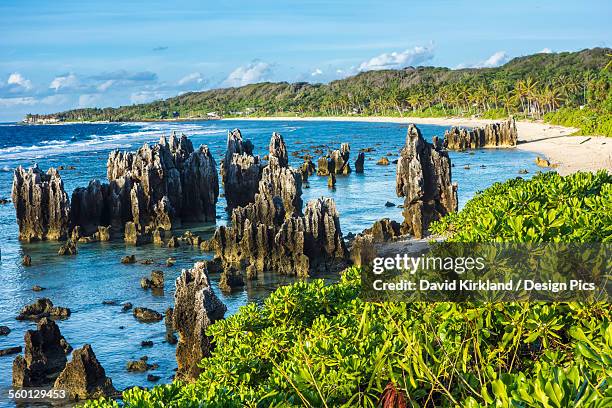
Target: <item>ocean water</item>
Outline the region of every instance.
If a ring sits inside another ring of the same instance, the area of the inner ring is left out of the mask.
[[[148,387],[154,385],[146,380],[147,374],[127,373],[126,361],[148,355],[150,363],[159,363],[159,368],[149,373],[161,376],[160,383],[170,381],[176,367],[174,347],[163,342],[165,330],[163,322],[148,324],[139,323],[130,312],[122,312],[120,303],[128,302],[162,312],[173,303],[174,281],[182,269],[191,266],[194,261],[211,258],[212,254],[191,248],[161,248],[151,245],[132,247],[118,241],[79,245],[77,257],[61,257],[57,255],[58,243],[22,243],[17,240],[18,231],[13,204],[0,205],[0,325],[9,326],[13,331],[7,336],[0,336],[0,349],[23,344],[24,331],[36,327],[33,322],[19,322],[14,319],[21,307],[43,296],[48,297],[57,305],[72,308],[72,317],[58,323],[65,338],[76,349],[89,342],[117,389],[135,385]],[[61,174],[68,194],[77,186],[86,186],[91,178],[106,179],[106,158],[112,149],[135,150],[144,143],[154,143],[163,135],[176,131],[188,135],[195,145],[208,144],[218,164],[225,151],[227,130],[240,128],[244,137],[253,140],[256,154],[265,155],[272,131],[280,132],[286,140],[292,166],[303,161],[290,153],[301,149],[305,153],[320,145],[338,148],[342,142],[350,142],[353,162],[360,148],[372,147],[376,150],[366,154],[365,173],[338,176],[336,190],[328,190],[326,177],[311,176],[309,189],[303,191],[304,202],[322,196],[332,197],[337,203],[343,233],[358,233],[378,219],[386,217],[401,221],[401,208],[384,206],[387,201],[400,205],[403,200],[395,195],[395,165],[379,166],[375,162],[384,155],[393,161],[404,144],[407,126],[393,123],[265,121],[212,121],[208,122],[43,125],[27,126],[10,123],[0,124],[0,198],[10,198],[13,169],[19,165],[30,166],[37,162],[44,171],[50,166],[75,166],[76,170],[62,170]],[[469,152],[451,152],[453,178],[459,185],[460,208],[477,192],[496,182],[516,177],[520,169],[527,169],[529,178],[538,170],[534,163],[535,154],[512,149],[485,149]],[[267,276],[264,280],[249,282],[245,289],[228,295],[217,293],[228,307],[228,316],[248,302],[261,302],[274,288],[292,281],[289,277]],[[140,289],[139,280],[155,269],[162,269],[167,277],[163,294]],[[10,386],[13,356],[0,357],[0,394]],[[119,258],[134,253],[138,260],[153,259],[154,265],[122,265]],[[215,223],[185,226],[207,238],[214,232]],[[418,125],[426,138],[443,135],[444,127]],[[217,225],[227,223],[224,198],[220,198],[217,207]],[[23,267],[20,260],[26,253],[32,257],[32,267]],[[172,255],[178,260],[173,267],[165,267],[165,260]],[[142,340],[153,340],[153,348],[141,348]],[[33,284],[47,289],[38,293],[31,291]],[[102,305],[103,301],[117,301],[116,306]],[[217,286],[218,276],[211,276],[213,284]],[[7,400],[0,398],[0,405]]]

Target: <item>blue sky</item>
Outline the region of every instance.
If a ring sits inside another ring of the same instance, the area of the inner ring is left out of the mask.
[[[404,1],[302,1],[234,0],[202,1],[125,1],[1,0],[0,5],[0,120],[17,120],[27,113],[53,112],[81,106],[114,106],[145,102],[186,92],[265,81],[297,81],[326,82],[370,69],[397,68],[409,65],[431,65],[452,67],[496,66],[513,57],[538,52],[570,51],[612,44],[612,2],[608,0],[576,1],[557,0],[477,1],[446,0]]]

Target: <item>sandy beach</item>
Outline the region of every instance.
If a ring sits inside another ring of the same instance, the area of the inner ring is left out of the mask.
[[[519,139],[517,148],[537,153],[549,160],[560,174],[564,175],[579,171],[596,171],[602,169],[612,170],[612,138],[597,136],[571,136],[577,129],[552,125],[543,122],[517,121],[518,139]],[[241,120],[280,121],[340,121],[404,123],[427,124],[443,126],[458,126],[471,127],[482,126],[488,123],[498,122],[498,120],[463,118],[373,117],[257,117],[233,119],[223,119],[224,121]]]

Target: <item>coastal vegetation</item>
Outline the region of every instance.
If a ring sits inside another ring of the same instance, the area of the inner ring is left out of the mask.
[[[123,404],[128,407],[181,407],[200,406],[223,407],[285,407],[380,406],[526,407],[609,406],[612,399],[612,339],[611,310],[606,303],[413,303],[365,302],[360,298],[360,269],[348,268],[338,283],[327,285],[320,279],[278,288],[262,305],[250,304],[241,308],[238,313],[209,327],[208,333],[214,337],[215,347],[211,356],[202,361],[203,372],[195,383],[176,382],[146,390],[134,388],[123,393]],[[495,184],[472,199],[460,213],[447,216],[432,226],[433,230],[455,241],[537,242],[542,241],[587,242],[611,240],[612,175],[603,171],[596,174],[578,173],[564,177],[553,173],[539,174],[531,180],[516,179]],[[119,406],[115,401],[101,400],[87,403],[89,407]]]
[[[329,116],[350,115],[439,117],[444,116],[479,116],[485,118],[500,118],[514,115],[518,118],[543,119],[557,124],[579,127],[584,134],[593,133],[611,136],[612,91],[611,49],[595,48],[578,52],[544,53],[515,58],[504,65],[496,68],[475,68],[453,69],[437,67],[409,67],[398,70],[369,71],[327,84],[291,83],[260,83],[238,87],[186,93],[176,97],[149,103],[111,108],[77,109],[50,115],[28,115],[27,120],[55,118],[61,121],[120,121],[206,118],[209,112],[226,117],[259,116]]]

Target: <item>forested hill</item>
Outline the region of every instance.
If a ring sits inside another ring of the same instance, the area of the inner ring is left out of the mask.
[[[598,112],[608,113],[612,110],[610,61],[612,57],[612,48],[594,48],[578,52],[544,53],[515,58],[504,65],[496,68],[453,69],[436,67],[409,67],[397,70],[370,71],[326,84],[292,83],[261,83],[235,88],[216,89],[202,92],[192,92],[151,103],[110,108],[77,109],[50,115],[29,115],[25,119],[34,122],[44,119],[56,119],[60,121],[118,121],[205,118],[210,111],[223,116],[259,115],[340,115],[353,114],[376,115],[416,115],[427,116],[480,114],[487,117],[502,116],[510,113],[539,118],[562,107],[572,108],[586,105]]]

